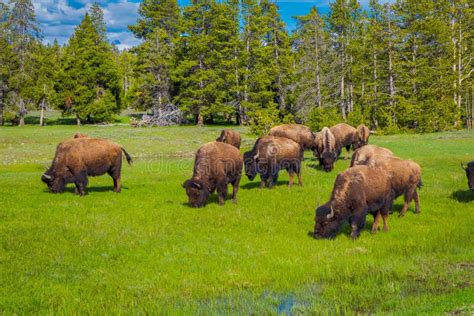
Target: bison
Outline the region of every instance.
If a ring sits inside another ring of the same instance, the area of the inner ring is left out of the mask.
[[[323,135],[322,131],[321,131],[314,134],[315,138],[315,146],[313,152],[314,156],[319,159],[321,159],[321,156],[324,149],[323,140]]]
[[[242,171],[243,160],[238,149],[231,145],[221,142],[210,142],[200,147],[195,156],[193,176],[183,184],[189,199],[189,204],[193,207],[202,207],[207,204],[210,194],[217,190],[219,205],[224,205],[227,194],[227,189],[229,182],[233,187],[233,203],[237,203],[237,194]]]
[[[467,168],[466,166],[465,168],[463,164],[461,164],[461,167],[465,170],[468,181],[468,185],[470,189],[470,190],[474,191],[474,161],[472,161],[467,164]]]
[[[216,140],[216,141],[226,143],[232,145],[238,149],[240,149],[241,141],[241,137],[239,132],[229,129],[224,129]]]
[[[314,150],[315,146],[315,136],[312,132],[310,128],[306,126],[298,124],[285,124],[283,125],[276,126],[271,129],[268,134],[269,136],[284,137],[288,138],[294,141],[304,148],[304,150],[311,149],[309,150]]]
[[[316,209],[315,223],[315,227],[313,235],[315,239],[328,238],[334,238],[342,225],[345,221],[349,221],[352,228],[351,239],[356,239],[365,225],[366,215],[370,212],[374,217],[374,222],[372,228],[373,234],[377,231],[380,219],[382,217],[384,224],[384,230],[388,230],[388,215],[392,208],[393,204],[393,194],[391,188],[389,176],[382,168],[372,168],[365,166],[357,166],[348,169],[337,176],[331,196],[329,201]]]
[[[54,159],[50,168],[42,175],[41,180],[46,183],[51,192],[58,193],[63,192],[67,183],[74,183],[76,187],[76,193],[82,196],[86,194],[86,187],[88,183],[88,176],[98,176],[107,173],[114,179],[114,192],[121,192],[121,181],[122,152],[124,153],[128,163],[131,164],[132,160],[130,156],[123,147],[108,140],[85,137],[80,137],[67,140],[60,143],[57,147]]]
[[[80,133],[81,132],[76,132],[73,136],[73,138],[88,138],[90,137],[86,134]]]
[[[377,157],[394,157],[393,152],[386,148],[373,145],[367,145],[362,147],[355,150],[352,156],[350,167],[357,165],[367,165]]]
[[[261,178],[260,188],[264,188],[267,181],[269,189],[276,183],[278,175],[279,169],[286,169],[290,176],[289,182],[288,186],[293,186],[295,172],[298,177],[298,184],[302,186],[301,171],[301,162],[303,159],[303,149],[299,144],[288,138],[271,136],[263,136],[257,140],[252,150],[244,153],[244,158],[245,170],[247,177],[252,181],[256,176],[258,172]]]
[[[346,155],[345,159],[349,159],[347,156],[352,146],[358,143],[358,137],[357,130],[353,127],[345,123],[340,123],[330,128],[330,129],[335,138],[336,142],[336,146],[339,150],[339,154],[343,147],[347,148],[346,149]]]
[[[417,188],[421,188],[422,184],[421,175],[421,167],[416,162],[409,160],[403,160],[395,157],[381,156],[376,156],[367,162],[369,166],[384,168],[390,176],[390,180],[395,199],[404,194],[404,204],[402,209],[399,214],[399,216],[404,216],[409,206],[409,204],[413,199],[415,202],[415,211],[417,214],[420,212],[419,199]]]
[[[357,138],[356,142],[353,145],[353,149],[356,150],[356,149],[366,145],[368,144],[370,133],[371,135],[371,132],[368,127],[363,124],[360,124],[357,128]]]
[[[322,141],[322,152],[319,159],[320,165],[322,165],[325,171],[328,172],[332,170],[335,162],[337,158],[340,154],[341,148],[337,147],[336,140],[330,129],[325,126],[320,133]]]

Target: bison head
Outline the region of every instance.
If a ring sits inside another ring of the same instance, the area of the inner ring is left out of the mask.
[[[189,204],[193,207],[197,208],[202,207],[206,205],[210,194],[209,190],[205,184],[201,181],[191,179],[186,181],[183,185],[185,189],[188,196]]]
[[[316,239],[330,239],[335,238],[337,232],[340,226],[341,222],[338,218],[336,213],[333,207],[330,202],[316,208],[315,225],[313,237]]]
[[[328,172],[332,170],[334,166],[334,164],[337,158],[337,156],[336,152],[332,151],[326,151],[322,153],[321,158],[322,163],[325,171]]]
[[[244,153],[244,159],[245,173],[249,180],[252,181],[256,177],[257,173],[257,165],[256,158],[252,151],[249,151]]]
[[[65,185],[65,179],[57,174],[55,171],[50,169],[43,174],[41,178],[42,182],[44,182],[48,187],[51,192],[56,193],[61,193],[64,191]]]
[[[467,167],[463,167],[465,166],[462,164],[461,165],[464,170],[465,170],[468,181],[468,185],[470,189],[470,190],[474,191],[474,161],[468,163]]]

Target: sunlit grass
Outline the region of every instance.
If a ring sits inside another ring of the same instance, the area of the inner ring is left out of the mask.
[[[339,160],[334,172],[326,173],[315,168],[315,160],[307,152],[303,172],[304,187],[286,188],[288,176],[282,172],[276,188],[260,190],[257,183],[242,179],[236,206],[229,199],[223,207],[218,206],[215,196],[204,209],[192,209],[186,205],[187,198],[181,184],[192,175],[193,153],[200,145],[217,137],[220,127],[129,128],[125,126],[107,127],[81,127],[80,131],[92,136],[109,138],[123,145],[136,161],[132,167],[124,164],[122,194],[112,193],[112,180],[108,175],[90,179],[89,194],[81,199],[70,191],[57,195],[49,193],[40,181],[41,172],[50,164],[57,143],[79,130],[75,126],[31,127],[0,129],[0,313],[10,314],[49,313],[164,313],[177,310],[183,313],[326,313],[389,312],[405,314],[440,313],[451,311],[472,311],[474,299],[474,192],[468,191],[466,177],[458,164],[474,159],[474,133],[465,131],[439,134],[372,137],[372,142],[389,148],[401,157],[414,159],[422,166],[424,186],[420,193],[421,215],[414,215],[412,205],[404,218],[396,217],[403,200],[397,200],[394,214],[389,219],[390,231],[372,235],[367,228],[356,242],[349,239],[347,227],[333,241],[315,240],[308,236],[314,225],[314,210],[318,202],[323,203],[328,199],[336,174],[348,167],[349,161]],[[244,137],[243,151],[250,147],[255,138],[239,127]]]

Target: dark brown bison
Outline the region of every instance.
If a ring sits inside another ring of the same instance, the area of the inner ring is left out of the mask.
[[[216,141],[226,143],[234,146],[238,149],[240,149],[241,141],[241,137],[239,132],[229,129],[226,129],[222,130],[221,134],[216,140]]]
[[[353,148],[354,150],[363,146],[367,145],[369,141],[369,137],[371,133],[371,132],[368,127],[363,124],[362,124],[357,127],[357,141],[353,144]]]
[[[88,176],[98,176],[107,173],[114,179],[114,192],[121,192],[121,187],[120,183],[121,177],[122,153],[124,153],[128,163],[131,164],[132,160],[124,148],[117,144],[107,140],[85,137],[75,138],[64,141],[58,145],[52,165],[42,176],[41,180],[45,183],[52,192],[57,193],[63,192],[67,183],[74,183],[76,187],[76,192],[82,196],[86,193],[86,187],[88,183]]]
[[[301,173],[301,162],[303,159],[303,149],[299,144],[288,138],[271,136],[263,136],[257,140],[252,150],[245,153],[244,156],[245,170],[247,177],[252,181],[259,173],[261,178],[260,188],[263,188],[267,182],[270,189],[276,183],[279,170],[286,169],[290,175],[289,186],[292,186],[295,172],[298,177],[298,184],[302,186]]]
[[[357,165],[368,165],[370,161],[372,161],[378,157],[394,157],[393,152],[386,148],[373,145],[367,145],[362,147],[355,150],[352,156],[350,167]]]
[[[90,137],[86,134],[80,133],[81,132],[76,132],[73,136],[73,138],[87,138]]]
[[[320,133],[322,141],[322,152],[320,156],[319,161],[320,165],[322,165],[325,171],[328,172],[332,170],[335,162],[340,154],[341,148],[337,147],[336,140],[330,129],[324,126]]]
[[[355,239],[360,235],[361,229],[365,226],[366,216],[370,212],[374,217],[374,223],[372,227],[373,234],[377,231],[380,218],[382,218],[384,223],[384,230],[388,230],[387,218],[393,204],[393,194],[391,188],[389,176],[382,168],[372,168],[365,166],[357,166],[348,169],[337,176],[329,202],[317,208],[316,211],[314,237],[318,239],[323,238],[334,238],[342,225],[345,221],[349,221],[352,228],[351,238]]]
[[[464,170],[465,170],[468,181],[468,185],[470,189],[474,191],[474,161],[472,161],[467,164],[467,167],[463,167],[465,166],[462,164],[461,165]]]
[[[395,199],[404,194],[404,204],[399,216],[403,216],[406,212],[409,206],[409,204],[413,199],[415,202],[415,212],[420,213],[419,198],[417,188],[421,188],[422,184],[421,175],[421,167],[413,161],[409,160],[403,160],[395,157],[377,156],[368,162],[368,166],[383,168],[390,176],[390,180]]]
[[[357,134],[357,129],[345,123],[340,123],[331,127],[330,129],[335,138],[336,142],[336,146],[339,151],[339,156],[341,151],[345,146],[346,150],[346,155],[345,159],[348,159],[348,154],[351,148],[355,144],[357,144],[358,135]]]
[[[202,146],[196,153],[195,158],[193,176],[183,184],[189,199],[189,204],[193,207],[202,207],[207,204],[210,194],[216,190],[218,195],[218,202],[221,206],[225,203],[225,199],[227,195],[227,189],[229,182],[233,187],[233,202],[237,203],[237,194],[242,171],[243,160],[238,149],[231,145],[220,142],[211,142]]]
[[[315,136],[312,132],[310,128],[306,126],[298,124],[286,124],[282,125],[276,126],[269,131],[268,135],[270,136],[285,137],[290,139],[294,141],[300,145],[305,150],[309,149],[314,150],[315,146]]]

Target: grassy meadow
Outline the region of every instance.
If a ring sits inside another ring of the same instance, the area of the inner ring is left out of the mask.
[[[229,199],[223,207],[218,206],[216,195],[204,209],[192,209],[186,203],[188,198],[180,185],[192,175],[193,153],[201,145],[216,138],[222,127],[201,127],[133,128],[126,126],[57,126],[0,127],[0,314],[207,314],[408,314],[474,313],[474,192],[469,191],[460,163],[474,160],[474,132],[463,131],[421,135],[374,136],[370,142],[390,148],[398,157],[415,159],[422,167],[424,186],[420,192],[421,214],[415,216],[413,204],[404,218],[396,216],[402,205],[402,197],[396,201],[394,214],[389,217],[390,230],[372,235],[369,230],[373,219],[369,215],[366,227],[357,241],[351,241],[348,226],[333,240],[315,240],[307,235],[314,228],[314,211],[317,204],[327,202],[336,174],[349,166],[349,160],[338,160],[334,172],[326,173],[318,169],[311,153],[307,152],[303,170],[304,187],[287,188],[288,175],[281,171],[277,187],[270,189],[258,189],[258,179],[251,182],[243,176],[236,206]],[[122,165],[122,194],[112,193],[112,180],[108,175],[89,179],[88,195],[82,198],[73,194],[73,184],[62,194],[50,194],[40,180],[42,172],[51,162],[57,144],[77,131],[113,140],[124,146],[134,159],[134,166]],[[255,138],[244,128],[237,128],[243,135],[243,152],[252,145]]]

